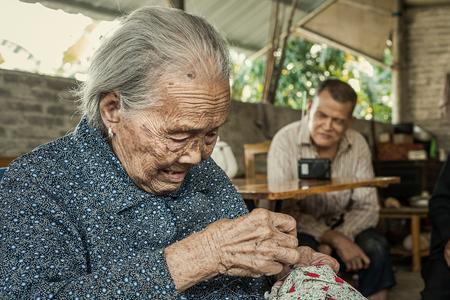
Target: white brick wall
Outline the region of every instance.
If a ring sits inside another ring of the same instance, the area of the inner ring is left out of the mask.
[[[403,100],[402,120],[409,122],[414,122],[419,125],[432,132],[438,137],[440,147],[450,150],[450,116],[444,119],[439,118],[438,104],[443,96],[444,82],[445,76],[450,70],[450,6],[441,6],[412,8],[407,10],[406,15],[405,49],[406,51],[406,85],[407,90]]]

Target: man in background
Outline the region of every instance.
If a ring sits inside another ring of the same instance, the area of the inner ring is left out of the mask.
[[[387,299],[387,289],[395,285],[395,281],[390,260],[388,243],[384,237],[376,232],[373,228],[377,224],[379,207],[375,188],[359,188],[352,191],[348,190],[310,196],[300,201],[285,201],[283,211],[296,217],[298,223],[299,243],[328,254],[333,253],[344,263],[347,271],[356,271],[359,275],[358,289],[363,295],[372,299]],[[350,178],[365,179],[374,177],[370,150],[363,136],[354,130],[349,128],[357,98],[355,91],[346,83],[336,79],[327,79],[320,84],[308,115],[303,119],[285,126],[274,137],[268,155],[268,177],[269,185],[274,185],[299,178],[297,164],[298,160],[304,158],[322,158],[331,160],[332,178]]]

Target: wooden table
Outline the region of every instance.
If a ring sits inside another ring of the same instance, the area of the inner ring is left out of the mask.
[[[264,199],[269,200],[277,200],[298,199],[310,195],[364,187],[386,187],[391,184],[395,184],[400,182],[400,177],[376,177],[372,179],[357,179],[345,178],[333,179],[328,181],[310,180],[295,180],[269,187],[266,178],[248,179],[236,179],[232,180],[237,190],[245,200],[260,200]]]
[[[4,157],[0,156],[0,167],[8,167],[8,165],[17,157]]]
[[[421,256],[428,254],[428,250],[426,251],[420,251],[420,219],[428,217],[428,207],[401,207],[399,208],[382,208],[380,211],[380,218],[391,218],[410,219],[411,223],[410,228],[412,243],[412,269],[415,273],[421,270]],[[398,253],[403,254],[397,251],[395,251]]]

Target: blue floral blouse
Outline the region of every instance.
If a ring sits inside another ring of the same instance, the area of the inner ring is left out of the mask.
[[[157,196],[139,189],[127,175],[108,143],[99,130],[91,127],[83,119],[74,132],[48,144],[39,147],[13,162],[0,183],[0,242],[0,299],[237,299],[262,299],[266,287],[264,278],[257,279],[221,276],[202,282],[182,293],[176,291],[164,258],[163,248],[205,227],[210,223],[223,218],[233,218],[247,213],[244,203],[222,170],[210,158],[191,169],[180,189],[172,194]]]

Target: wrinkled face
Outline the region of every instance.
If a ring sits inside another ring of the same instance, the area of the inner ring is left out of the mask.
[[[317,147],[325,149],[336,147],[344,135],[349,125],[353,108],[351,102],[342,103],[334,100],[331,95],[327,90],[323,90],[314,101],[311,108],[309,123],[308,124],[312,141]]]
[[[120,121],[114,129],[115,135],[112,140],[113,149],[130,177],[134,180],[137,185],[146,191],[157,194],[163,194],[177,190],[181,185],[189,169],[211,155],[218,136],[218,129],[226,120],[230,107],[229,86],[228,81],[184,80],[168,80],[162,90],[161,106],[152,107],[135,112]]]

